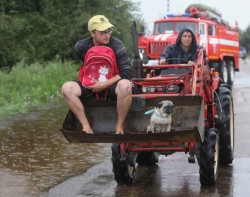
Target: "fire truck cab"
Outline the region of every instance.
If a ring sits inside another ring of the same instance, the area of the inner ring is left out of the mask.
[[[231,27],[226,21],[221,18],[221,14],[211,9],[206,11],[207,6],[202,7],[199,3],[199,6],[192,5],[187,8],[185,14],[180,14],[176,15],[172,14],[168,14],[163,18],[155,21],[154,24],[153,34],[151,36],[147,36],[141,32],[139,39],[139,50],[144,63],[147,64],[158,63],[159,58],[166,46],[175,43],[178,34],[182,28],[187,27],[193,30],[197,40],[198,45],[203,46],[206,50],[210,67],[216,69],[220,74],[220,76],[225,83],[232,85],[234,81],[234,77],[235,71],[239,71],[239,46],[238,27]]]

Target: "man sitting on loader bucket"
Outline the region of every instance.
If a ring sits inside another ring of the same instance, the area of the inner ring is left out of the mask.
[[[94,84],[89,86],[86,86],[81,79],[74,81],[70,81],[63,84],[62,89],[62,95],[71,111],[72,111],[82,125],[82,132],[87,133],[94,133],[87,118],[85,112],[84,107],[82,101],[89,98],[104,94],[106,99],[106,96],[111,97],[111,99],[117,100],[117,110],[118,118],[115,129],[116,133],[124,133],[124,122],[131,105],[132,99],[132,86],[129,80],[132,76],[132,71],[131,62],[125,47],[123,43],[118,39],[112,36],[113,26],[105,16],[101,15],[96,15],[89,20],[88,25],[88,29],[91,37],[78,41],[75,46],[76,51],[80,57],[84,62],[83,68],[85,65],[85,58],[87,53],[92,47],[99,46],[104,46],[108,47],[112,49],[115,55],[116,63],[118,66],[118,71],[111,78],[107,78],[103,76],[95,79],[96,75],[102,75],[101,71],[97,70],[94,63],[92,66],[93,69],[96,70],[92,76]],[[99,113],[98,111],[95,113]]]

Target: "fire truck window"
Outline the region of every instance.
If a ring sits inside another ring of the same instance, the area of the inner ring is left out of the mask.
[[[212,28],[210,24],[208,27],[208,35],[212,35]]]
[[[200,35],[205,35],[205,25],[204,24],[200,24]]]
[[[154,35],[155,34],[164,34],[168,32],[173,32],[174,28],[174,23],[172,22],[163,22],[159,23],[155,23]]]
[[[215,36],[216,34],[216,30],[214,25],[209,25],[208,28],[208,35],[212,35]]]
[[[176,32],[178,33],[184,28],[189,28],[194,32],[192,33],[197,34],[197,28],[198,30],[197,25],[197,23],[189,22],[176,22]]]

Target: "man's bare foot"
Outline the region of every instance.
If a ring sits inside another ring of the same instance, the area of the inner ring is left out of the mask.
[[[116,129],[116,134],[123,134],[124,133],[123,130],[124,132],[124,127],[122,126],[116,126],[115,131]]]
[[[82,133],[87,134],[92,134],[94,133],[90,131],[90,132],[85,131],[81,131]]]
[[[86,134],[93,134],[93,131],[91,127],[86,127],[81,129],[83,130],[80,132],[82,132]]]

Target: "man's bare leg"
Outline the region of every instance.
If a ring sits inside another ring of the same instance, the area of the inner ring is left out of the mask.
[[[116,133],[124,132],[124,122],[131,106],[132,98],[132,86],[130,81],[128,80],[120,80],[118,83],[115,91],[117,96],[117,110],[118,118],[116,126]]]
[[[71,81],[72,82],[67,82],[64,84],[63,84],[61,92],[62,92],[62,95],[68,105],[69,109],[73,112],[78,119],[79,121],[82,125],[82,131],[84,131],[88,133],[93,133],[92,128],[91,128],[89,123],[85,114],[84,107],[79,97],[81,94],[81,90],[77,82]]]

